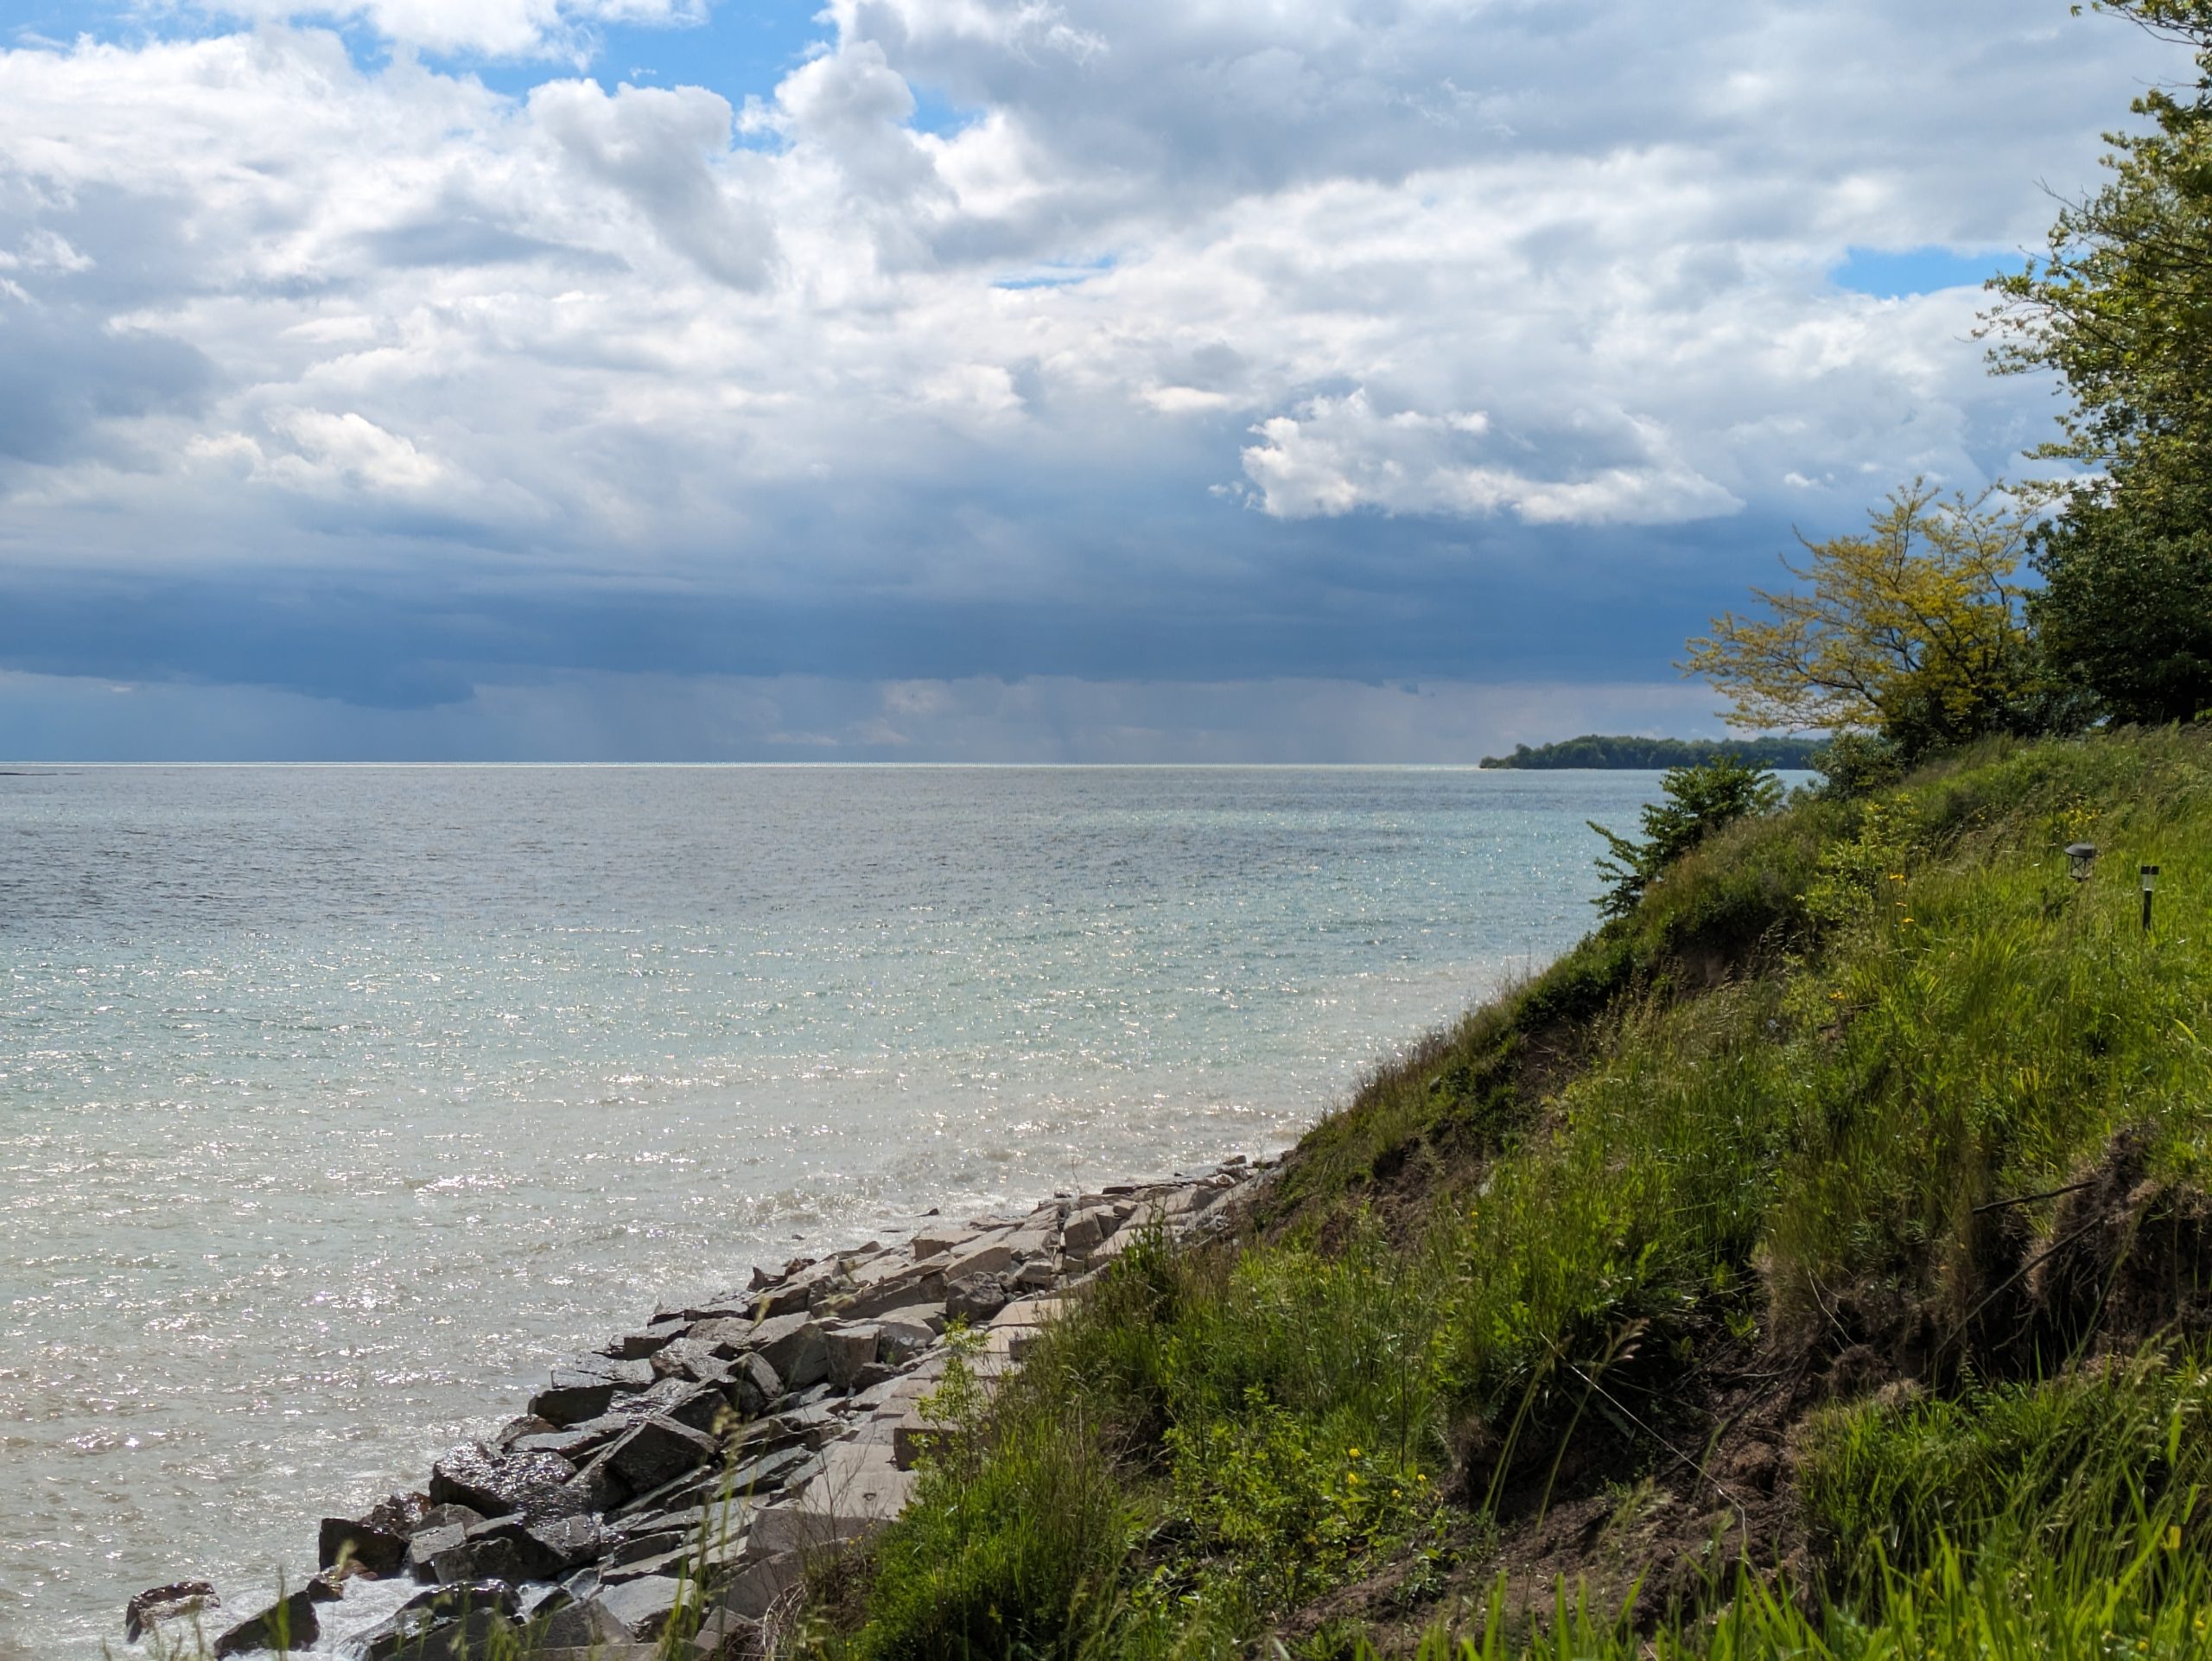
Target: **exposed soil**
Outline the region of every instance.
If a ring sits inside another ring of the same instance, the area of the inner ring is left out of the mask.
[[[2032,1377],[2163,1334],[2212,1333],[2212,1197],[2150,1174],[2144,1139],[2124,1134],[2081,1176],[2054,1192],[1993,1203],[1979,1214],[1968,1285],[1951,1295],[1965,1309],[1941,1309],[1886,1285],[1820,1289],[1818,1319],[1755,1350],[1722,1339],[1691,1346],[1706,1360],[1669,1371],[1675,1346],[1656,1343],[1617,1362],[1589,1391],[1572,1430],[1528,1435],[1529,1448],[1510,1454],[1488,1426],[1466,1427],[1453,1498],[1465,1516],[1443,1555],[1408,1556],[1299,1610],[1276,1629],[1286,1646],[1325,1654],[1331,1630],[1359,1629],[1382,1655],[1409,1653],[1433,1626],[1478,1632],[1500,1582],[1515,1626],[1549,1626],[1562,1580],[1602,1620],[1637,1594],[1630,1620],[1645,1632],[1693,1607],[1724,1601],[1740,1565],[1800,1600],[1819,1597],[1829,1545],[1812,1534],[1796,1499],[1792,1450],[1798,1425],[1818,1409],[1889,1390],[1944,1389],[1967,1377]],[[1495,1528],[1473,1523],[1495,1500]]]

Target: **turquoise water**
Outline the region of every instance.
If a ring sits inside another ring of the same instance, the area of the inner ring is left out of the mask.
[[[900,1229],[932,1205],[958,1212],[1020,1205],[1061,1188],[1281,1149],[1381,1057],[1589,926],[1594,818],[1628,829],[1656,775],[1380,769],[132,768],[0,776],[0,1658],[94,1656],[132,1591],[190,1574],[213,1577],[233,1603],[311,1569],[315,1518],[420,1479],[437,1450],[516,1411],[553,1354],[598,1342],[662,1300],[741,1281],[748,1266]]]

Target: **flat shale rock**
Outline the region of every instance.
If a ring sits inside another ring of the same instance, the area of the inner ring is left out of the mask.
[[[519,1516],[508,1516],[485,1521],[467,1529],[465,1540],[469,1579],[511,1582],[552,1580],[594,1560],[603,1548],[603,1534],[595,1518],[579,1515],[533,1524]]]
[[[828,1381],[839,1391],[850,1391],[861,1370],[876,1360],[880,1335],[877,1327],[865,1322],[828,1331],[823,1337]]]
[[[557,1377],[552,1384],[531,1397],[530,1412],[557,1427],[572,1426],[605,1415],[617,1392],[613,1383],[606,1379],[577,1375],[566,1383]]]
[[[130,1600],[125,1610],[124,1628],[127,1641],[135,1642],[163,1621],[188,1618],[220,1605],[213,1583],[203,1580],[186,1580],[141,1592]]]
[[[680,1583],[671,1576],[652,1576],[626,1581],[603,1588],[592,1601],[630,1639],[645,1640],[658,1637],[673,1612],[680,1593]]]
[[[320,1620],[314,1606],[317,1601],[311,1588],[302,1588],[223,1632],[214,1642],[213,1655],[217,1658],[270,1651],[304,1649],[314,1645],[320,1636]]]
[[[785,1392],[783,1380],[771,1363],[758,1352],[746,1352],[736,1359],[732,1365],[728,1387],[730,1397],[741,1416],[747,1419],[758,1416]]]
[[[517,1454],[550,1453],[573,1463],[581,1463],[584,1457],[620,1434],[630,1422],[616,1416],[604,1416],[573,1427],[523,1437],[514,1443],[510,1451]]]
[[[823,1324],[806,1314],[791,1314],[772,1317],[760,1323],[751,1336],[750,1347],[769,1363],[787,1391],[802,1391],[828,1377],[827,1351]]]
[[[793,1550],[759,1558],[741,1569],[722,1589],[717,1601],[718,1607],[741,1617],[758,1620],[788,1590],[804,1579],[804,1562],[802,1555]]]
[[[680,1317],[673,1317],[652,1322],[642,1332],[628,1334],[618,1339],[607,1346],[607,1353],[618,1359],[630,1360],[648,1359],[669,1344],[685,1336],[691,1323]]]
[[[681,1378],[671,1378],[634,1397],[630,1404],[637,1416],[656,1416],[700,1431],[710,1431],[728,1411],[728,1397],[722,1391],[709,1384],[695,1383]]]
[[[576,1469],[568,1460],[549,1452],[498,1454],[480,1442],[458,1446],[434,1465],[429,1492],[434,1502],[465,1505],[488,1517],[519,1512],[535,1518],[574,1514],[578,1504],[566,1486]]]
[[[409,1537],[406,1533],[387,1531],[361,1519],[323,1518],[319,1528],[318,1567],[327,1569],[348,1562],[372,1574],[385,1575],[397,1573],[406,1562]]]
[[[442,1558],[447,1569],[459,1573],[464,1566],[461,1558],[454,1555],[464,1551],[467,1544],[467,1526],[459,1523],[418,1528],[409,1543],[406,1562],[411,1574],[417,1581],[434,1581],[442,1578],[440,1570]]]
[[[972,1323],[987,1320],[1010,1301],[1013,1295],[1003,1277],[997,1274],[977,1273],[949,1282],[945,1308],[949,1319],[966,1319]]]
[[[516,1624],[497,1607],[475,1607],[455,1618],[442,1620],[419,1619],[372,1637],[363,1652],[367,1661],[482,1661],[502,1634],[513,1634]]]
[[[669,1418],[654,1416],[641,1420],[603,1452],[594,1464],[608,1471],[631,1494],[643,1494],[717,1457],[721,1447],[713,1436]]]
[[[554,1370],[556,1381],[565,1373],[603,1378],[624,1391],[643,1390],[654,1382],[655,1375],[649,1359],[623,1359],[598,1354],[570,1357]]]

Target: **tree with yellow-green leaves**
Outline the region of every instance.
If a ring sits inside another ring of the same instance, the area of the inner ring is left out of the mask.
[[[1692,640],[1685,671],[1704,676],[1732,701],[1729,723],[1747,729],[1878,732],[1910,757],[2011,726],[2033,690],[2037,671],[2014,576],[2024,554],[2031,513],[1993,493],[1947,496],[1917,480],[1871,513],[1866,532],[1802,543],[1804,557],[1782,561],[1799,587],[1754,592],[1766,615],[1717,617],[1708,635]]]

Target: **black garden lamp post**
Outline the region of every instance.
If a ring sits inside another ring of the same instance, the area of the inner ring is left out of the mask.
[[[2152,926],[2152,900],[2160,868],[2155,863],[2141,863],[2139,868],[2141,897],[2141,925],[2143,931],[2147,932]]]
[[[2094,844],[2085,842],[2078,842],[2066,847],[2064,852],[2069,861],[2069,875],[2077,883],[2086,881],[2090,875],[2091,867],[2098,851]]]

